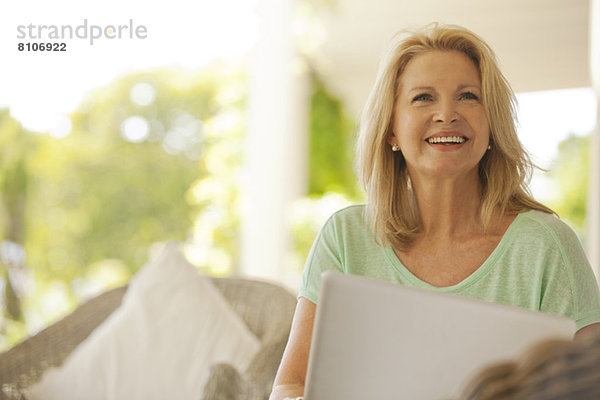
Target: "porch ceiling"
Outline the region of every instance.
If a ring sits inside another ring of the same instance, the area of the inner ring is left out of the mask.
[[[360,112],[375,78],[380,57],[393,34],[403,28],[423,25],[433,21],[457,24],[467,27],[484,38],[496,52],[502,69],[516,92],[520,92],[590,86],[588,47],[589,0],[482,0],[478,1],[466,0],[337,0],[334,6],[322,11],[321,17],[328,37],[320,50],[321,61],[317,68],[331,89],[345,100],[350,112],[356,115]]]

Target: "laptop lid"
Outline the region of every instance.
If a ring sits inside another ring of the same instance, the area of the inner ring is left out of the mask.
[[[533,344],[541,340],[551,338],[572,338],[575,331],[575,322],[568,318],[469,298],[334,272],[324,272],[315,320],[305,388],[305,400],[347,400],[382,399],[440,400],[458,396],[464,385],[472,375],[488,364],[516,357]]]

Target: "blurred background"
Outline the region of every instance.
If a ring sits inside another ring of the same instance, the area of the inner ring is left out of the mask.
[[[124,284],[146,262],[151,244],[171,240],[183,242],[187,259],[204,273],[219,276],[236,274],[279,282],[293,291],[299,284],[304,260],[322,223],[334,210],[365,199],[353,172],[354,145],[361,109],[374,81],[380,56],[395,31],[435,21],[460,24],[478,33],[493,47],[519,101],[519,136],[541,169],[532,179],[533,195],[556,210],[578,233],[597,269],[599,145],[593,134],[598,118],[600,19],[598,0],[413,1],[307,0],[173,0],[164,5],[134,0],[98,2],[59,0],[16,2],[0,16],[0,252],[0,351],[7,348],[71,311],[77,304],[107,289]],[[87,25],[144,25],[147,38],[98,39],[91,45],[88,38],[17,39],[17,25],[78,26]],[[19,42],[66,42],[67,52],[18,51]]]

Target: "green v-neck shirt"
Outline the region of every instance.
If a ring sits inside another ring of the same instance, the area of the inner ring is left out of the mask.
[[[323,226],[314,243],[307,259],[299,295],[317,304],[322,271],[333,270],[438,291],[451,293],[570,317],[576,322],[577,329],[600,321],[600,295],[597,282],[577,236],[564,222],[550,214],[535,210],[531,210],[520,213],[508,228],[498,245],[485,262],[474,272],[458,284],[447,287],[436,287],[418,278],[403,265],[391,247],[384,247],[376,243],[375,238],[365,220],[365,205],[354,205],[334,213]]]

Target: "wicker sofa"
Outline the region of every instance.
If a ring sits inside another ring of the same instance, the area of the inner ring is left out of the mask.
[[[295,297],[283,288],[270,283],[233,277],[211,279],[235,312],[240,316],[250,330],[260,341],[260,349],[245,371],[238,371],[226,364],[213,365],[203,394],[200,398],[205,400],[266,399],[270,390],[278,364],[287,341],[292,318],[296,303]],[[120,305],[123,296],[127,289],[127,285],[106,292],[80,306],[66,317],[0,355],[0,399],[22,399],[21,389],[39,380],[45,370],[50,367],[60,365],[75,348]]]

